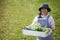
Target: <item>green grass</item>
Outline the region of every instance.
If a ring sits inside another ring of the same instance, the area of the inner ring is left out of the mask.
[[[48,3],[50,7],[50,8],[53,10],[49,13],[54,17],[56,25],[56,29],[54,33],[54,36],[56,40],[59,40],[60,38],[59,34],[60,36],[59,32],[60,34],[59,30],[60,30],[59,28],[60,24],[59,26],[60,18],[60,10],[59,12],[60,8],[60,3],[59,5],[60,1],[58,0],[59,1],[55,0],[0,0],[0,40],[21,40],[25,39],[28,40],[26,39],[31,40],[36,40],[36,37],[27,36],[22,34],[22,29],[21,28],[27,25],[31,24],[35,16],[38,15],[39,12],[38,9],[42,3]]]

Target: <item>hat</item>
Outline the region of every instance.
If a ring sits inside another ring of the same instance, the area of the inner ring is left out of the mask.
[[[48,11],[49,13],[51,10],[48,5],[49,4],[43,4],[39,9],[40,12],[42,8],[46,8]]]

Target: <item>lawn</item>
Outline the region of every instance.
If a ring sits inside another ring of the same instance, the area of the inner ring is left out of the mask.
[[[59,21],[60,23],[60,10],[59,12],[60,8],[60,0],[0,0],[0,40],[36,40],[36,37],[23,35],[22,33],[22,29],[21,28],[27,25],[30,25],[32,22],[35,16],[39,14],[38,8],[39,8],[41,4],[46,3],[48,3],[50,7],[52,10],[49,14],[53,16],[55,21],[56,27],[55,32],[53,33],[55,40],[60,40],[60,35],[59,37],[60,33],[59,35],[60,31],[58,30],[60,30],[59,25],[60,27]]]

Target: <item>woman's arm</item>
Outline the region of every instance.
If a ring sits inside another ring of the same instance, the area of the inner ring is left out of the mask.
[[[50,16],[49,21],[49,23],[51,27],[53,32],[54,32],[55,28],[55,24],[54,20],[52,16]]]
[[[36,22],[37,24],[38,16],[36,16],[33,21],[32,24],[29,25],[29,27],[33,27]]]

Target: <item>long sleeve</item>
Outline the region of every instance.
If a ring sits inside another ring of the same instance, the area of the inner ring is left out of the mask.
[[[55,25],[54,20],[52,16],[50,16],[49,21],[49,23],[52,29],[55,29]]]
[[[31,25],[29,26],[33,26],[36,22],[37,24],[38,17],[39,16],[36,16],[33,21]]]

